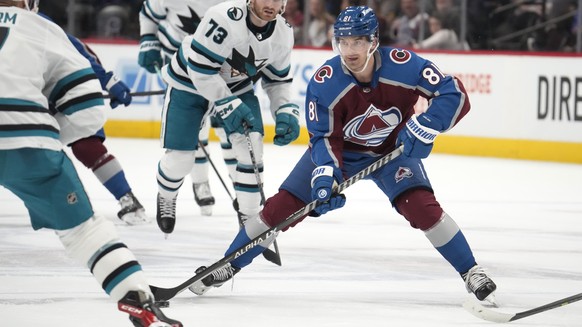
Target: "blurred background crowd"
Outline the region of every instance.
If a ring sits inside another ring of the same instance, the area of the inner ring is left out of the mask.
[[[297,46],[320,47],[330,47],[331,27],[338,13],[344,8],[351,5],[366,5],[375,9],[380,22],[380,44],[415,49],[478,50],[557,51],[562,52],[582,52],[582,32],[580,28],[581,0],[288,0],[284,16],[295,29],[295,42]],[[80,38],[139,40],[139,13],[144,0],[43,0],[40,4],[40,11],[48,15],[69,33]]]

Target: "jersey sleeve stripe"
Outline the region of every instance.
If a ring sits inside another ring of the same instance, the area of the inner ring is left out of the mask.
[[[285,68],[283,70],[279,70],[275,69],[276,68],[271,65],[269,65],[266,67],[272,74],[282,78],[285,77],[287,77],[290,71],[290,65],[289,65]]]
[[[168,32],[166,28],[160,25],[159,28],[160,33],[164,36],[171,45],[172,46],[174,47],[174,51],[179,47],[181,42],[173,38]]]
[[[227,85],[231,91],[233,93],[234,93],[245,88],[246,87],[252,84],[252,80],[249,76],[247,79],[232,83],[230,83]]]
[[[57,106],[56,107],[57,111],[62,113],[66,115],[69,115],[81,110],[97,106],[101,106],[104,105],[103,96],[101,93],[92,93],[71,99]]]
[[[173,80],[184,86],[188,87],[188,88],[196,90],[196,89],[193,85],[190,79],[186,77],[184,77],[176,73],[173,68],[171,64],[170,66],[168,66],[169,69],[167,70],[168,74],[172,80]]]
[[[191,60],[188,60],[188,67],[193,70],[199,73],[207,75],[215,75],[219,73],[220,69],[220,67],[213,67],[197,63]]]
[[[157,22],[156,23],[160,21],[160,20],[164,20],[166,19],[166,15],[160,14],[158,14],[152,9],[150,4],[149,1],[146,1],[145,4],[146,5],[142,7],[142,12],[144,12],[144,14],[153,20]]]
[[[63,78],[56,84],[49,96],[49,101],[56,103],[58,98],[59,99],[64,96],[68,91],[81,84],[89,80],[97,78],[92,68],[87,68],[78,71]]]
[[[264,82],[269,84],[274,83],[291,83],[293,80],[293,78],[283,79],[272,79],[268,76],[265,74],[264,73],[262,77]]]
[[[222,65],[226,59],[226,58],[219,55],[211,51],[207,48],[195,40],[192,40],[191,45],[191,49],[197,53],[201,55],[210,61],[219,65]]]

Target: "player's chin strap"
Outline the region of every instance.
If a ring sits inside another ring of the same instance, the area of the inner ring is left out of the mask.
[[[349,68],[346,64],[343,58],[344,57],[340,55],[340,58],[343,65],[349,70],[353,73],[355,73],[355,74],[363,72],[366,68],[369,62],[371,57],[379,47],[379,42],[377,41],[375,45],[375,46],[370,45],[367,55],[367,58],[365,63],[362,69],[358,71],[354,71]]]

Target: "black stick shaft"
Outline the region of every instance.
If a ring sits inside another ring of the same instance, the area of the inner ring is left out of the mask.
[[[165,90],[155,90],[153,91],[148,91],[134,92],[129,94],[133,97],[138,96],[148,96],[163,95],[165,92]],[[103,94],[103,97],[106,98],[112,98],[111,94]]]

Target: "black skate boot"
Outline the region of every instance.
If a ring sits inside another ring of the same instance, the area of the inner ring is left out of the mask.
[[[175,226],[176,216],[176,196],[172,199],[163,198],[158,192],[157,199],[157,213],[156,217],[158,225],[161,231],[167,234],[169,234],[173,232]]]
[[[482,301],[484,300],[489,302],[494,305],[496,305],[494,292],[496,289],[496,285],[485,273],[484,269],[478,265],[475,265],[467,272],[462,275],[467,291],[474,294],[478,300]]]
[[[201,183],[193,184],[193,189],[195,200],[199,207],[202,215],[207,216],[211,216],[213,207],[215,203],[215,199],[212,195],[208,181]]]
[[[213,287],[219,287],[229,280],[233,278],[234,275],[238,273],[241,269],[236,267],[231,266],[229,263],[224,266],[214,271],[207,276],[191,285],[188,289],[194,293],[198,295],[202,295],[206,292]],[[206,266],[201,266],[196,270],[196,274],[200,273],[206,269]]]
[[[182,323],[176,320],[171,319],[165,316],[161,310],[146,293],[139,291],[129,291],[118,303],[118,308],[120,311],[130,314],[129,318],[135,327],[183,327]]]
[[[150,218],[146,215],[143,207],[131,191],[127,193],[119,199],[119,203],[122,209],[117,214],[119,219],[123,221],[129,225],[135,225],[146,224],[151,222]]]

